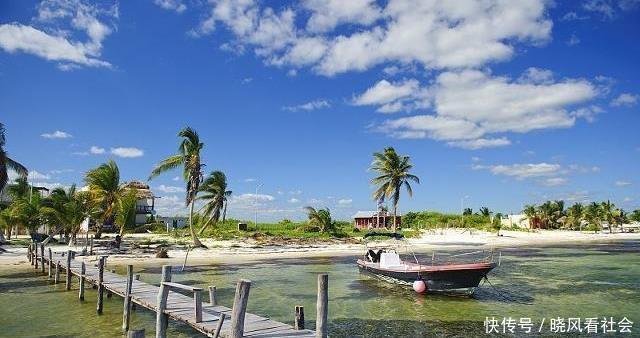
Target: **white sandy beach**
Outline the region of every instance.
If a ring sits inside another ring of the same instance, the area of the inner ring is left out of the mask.
[[[555,245],[582,244],[601,242],[631,240],[640,240],[640,233],[586,233],[559,230],[530,232],[514,231],[501,231],[501,237],[495,234],[475,230],[471,233],[462,229],[448,229],[422,233],[422,237],[406,239],[416,252],[441,251],[459,249],[479,249],[528,247]],[[363,245],[358,243],[346,243],[337,241],[327,242],[308,242],[301,244],[266,244],[253,239],[231,240],[226,241],[207,239],[201,241],[209,248],[189,250],[188,263],[193,264],[216,262],[226,262],[282,258],[349,255],[362,253]],[[171,245],[168,251],[169,258],[156,258],[153,252],[153,245],[148,250],[136,249],[124,254],[114,254],[109,257],[109,262],[120,264],[133,263],[154,264],[160,262],[182,264],[187,253],[186,247],[181,245]],[[26,248],[5,246],[6,252],[0,254],[0,264],[20,264],[26,262]],[[175,244],[176,239],[168,236],[145,234],[126,235],[124,242],[157,241],[164,240]],[[76,248],[63,245],[54,245],[52,250],[81,250],[81,247]]]

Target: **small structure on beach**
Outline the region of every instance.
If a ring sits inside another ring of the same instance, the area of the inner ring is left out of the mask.
[[[163,216],[159,216],[155,219],[159,222],[160,222],[164,223],[167,228],[167,229],[176,228],[182,228],[188,225],[188,217],[182,216],[169,216],[171,217]]]
[[[386,211],[381,210],[379,211],[359,211],[353,216],[354,222],[354,227],[361,229],[370,229],[385,228],[393,225],[393,215]],[[396,222],[397,226],[401,226],[401,216],[399,213],[396,217]]]
[[[135,218],[136,224],[146,224],[149,216],[155,215],[155,196],[148,185],[140,181],[131,181],[125,184],[125,188],[136,189],[138,199],[136,205],[136,216]]]
[[[501,220],[501,225],[505,227],[509,227],[530,228],[530,222],[527,216],[523,214],[512,214],[508,215],[504,215]]]

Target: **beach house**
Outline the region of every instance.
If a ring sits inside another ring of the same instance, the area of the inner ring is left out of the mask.
[[[382,210],[378,211],[359,211],[353,216],[354,222],[354,227],[361,229],[368,229],[385,228],[389,227],[393,225],[393,215],[386,211]],[[401,226],[401,216],[399,213],[396,217],[396,222],[397,226]]]

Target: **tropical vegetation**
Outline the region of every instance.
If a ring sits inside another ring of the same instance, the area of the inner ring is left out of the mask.
[[[411,197],[413,193],[410,182],[420,183],[419,178],[415,175],[409,173],[413,166],[410,161],[410,157],[405,155],[398,155],[393,147],[387,147],[381,152],[377,152],[373,154],[374,159],[371,165],[370,170],[374,171],[377,176],[370,181],[377,188],[373,194],[373,199],[383,203],[386,200],[391,200],[393,207],[393,222],[392,229],[395,233],[397,229],[397,210],[402,186],[406,189],[408,195]]]
[[[178,136],[182,139],[178,149],[178,154],[170,156],[159,163],[153,170],[148,178],[151,180],[161,174],[179,167],[183,166],[183,178],[186,182],[186,195],[185,202],[189,207],[189,227],[192,239],[195,247],[201,247],[203,246],[197,236],[193,222],[194,206],[199,188],[203,180],[201,154],[204,144],[200,140],[198,133],[189,126],[179,131]]]
[[[222,222],[226,220],[226,215],[228,199],[231,195],[233,191],[227,190],[227,182],[226,175],[220,171],[214,171],[204,180],[200,188],[201,195],[198,200],[204,201],[203,211],[203,215],[206,219],[206,221],[200,229],[199,234],[202,234],[212,222],[215,224],[219,221],[222,215]]]
[[[20,176],[26,178],[28,174],[28,171],[26,167],[10,157],[4,148],[6,143],[6,138],[4,125],[0,122],[0,190],[1,192],[9,181],[9,170],[13,170]]]

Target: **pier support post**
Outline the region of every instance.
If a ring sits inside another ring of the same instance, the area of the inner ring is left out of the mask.
[[[60,279],[60,262],[59,259],[56,263],[55,267],[55,271],[54,282],[55,284],[59,283]]]
[[[198,323],[202,322],[202,291],[200,290],[195,290],[193,295],[194,305],[194,309],[195,313],[194,314],[196,323]]]
[[[30,243],[28,249],[28,255],[29,261],[31,264],[32,265],[34,264],[33,255],[33,243]]]
[[[33,246],[33,250],[34,254],[33,259],[33,264],[35,269],[38,270],[38,251],[37,244],[34,243]]]
[[[304,307],[299,305],[295,307],[295,319],[294,328],[297,330],[305,330]]]
[[[41,273],[44,274],[45,272],[45,257],[44,244],[42,243],[40,244],[41,258]]]
[[[220,335],[221,331],[225,318],[225,314],[221,313],[220,314],[220,315],[218,323],[213,337],[216,338],[218,338]]]
[[[133,279],[133,265],[127,265],[127,281],[124,300],[123,321],[122,328],[124,332],[128,331],[130,323],[131,298],[131,294]]]
[[[145,330],[143,329],[139,330],[132,330],[128,331],[127,336],[127,338],[144,338],[145,336]]]
[[[81,264],[81,273],[79,279],[79,300],[84,301],[85,285],[85,284],[86,265],[84,261]]]
[[[216,286],[209,286],[209,295],[210,305],[212,306],[216,306],[217,304],[217,293]]]
[[[52,249],[50,248],[48,248],[48,279],[50,280],[52,277],[52,268],[53,264],[52,257]]]
[[[237,285],[231,317],[231,338],[242,338],[244,333],[244,323],[251,282],[250,280],[240,280]]]
[[[317,307],[316,330],[316,337],[320,338],[324,338],[328,337],[328,325],[327,321],[328,313],[328,274],[319,274],[318,277],[318,284]]]
[[[100,257],[98,261],[98,278],[97,285],[98,289],[97,296],[98,297],[97,302],[97,313],[102,315],[103,307],[104,285],[103,286],[104,272],[104,257]]]
[[[27,257],[29,262],[31,262],[31,244],[30,242],[27,248]]]
[[[94,236],[92,236],[90,240],[90,246],[89,255],[93,255],[94,241]]]
[[[66,264],[66,289],[67,291],[71,290],[72,273],[71,272],[71,260],[73,256],[73,252],[70,250],[67,251]]]
[[[171,282],[171,265],[163,265],[162,268],[162,274],[160,288],[158,293],[157,300],[158,307],[156,319],[156,338],[166,338],[166,332],[168,324],[168,315],[163,312],[166,310],[169,291],[169,287],[164,285],[162,282]]]

